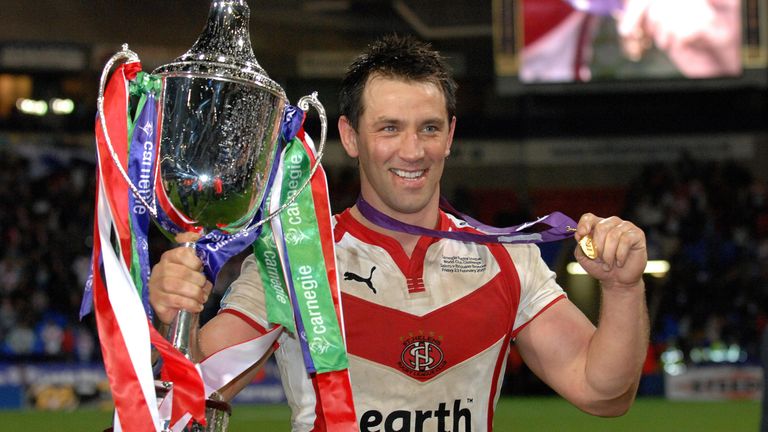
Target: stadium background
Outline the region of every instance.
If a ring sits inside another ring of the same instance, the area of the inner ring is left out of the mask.
[[[285,89],[291,101],[317,89],[331,123],[327,161],[334,209],[344,208],[357,197],[355,166],[342,155],[335,129],[337,84],[344,65],[371,39],[386,32],[413,33],[449,56],[460,83],[457,140],[445,174],[444,191],[457,208],[491,224],[508,225],[558,209],[574,217],[585,211],[629,217],[648,230],[650,259],[668,260],[671,269],[664,277],[647,277],[653,336],[641,390],[641,397],[671,409],[690,406],[668,401],[665,384],[699,370],[718,370],[719,375],[695,381],[681,398],[737,399],[704,412],[738,419],[756,430],[759,416],[758,342],[768,317],[768,172],[768,68],[762,62],[740,78],[691,80],[679,78],[556,85],[523,86],[495,68],[494,14],[501,1],[254,0],[250,2],[252,44],[261,64]],[[91,316],[80,322],[77,316],[90,251],[93,198],[93,123],[98,76],[106,59],[126,41],[140,55],[147,71],[176,57],[191,47],[204,22],[210,2],[177,0],[133,2],[102,1],[62,2],[43,0],[30,3],[1,0],[0,5],[0,257],[0,408],[93,411],[108,421],[109,397],[99,363],[99,348]],[[594,320],[598,300],[595,285],[566,272],[572,243],[544,247],[543,252],[572,297]],[[513,351],[503,393],[510,396],[551,396],[551,392],[530,374]],[[71,113],[29,115],[16,104],[23,98],[42,101],[71,100]],[[280,388],[269,367],[245,402],[281,400]],[[218,293],[236,272],[235,260],[217,283]],[[633,418],[648,431],[658,413]],[[627,425],[591,423],[592,430],[602,427],[630,430]],[[155,234],[154,258],[168,245]],[[693,430],[691,417],[682,415],[679,430]],[[723,430],[712,420],[694,430]],[[530,412],[531,408],[516,407],[516,413]],[[734,403],[738,414],[727,414]],[[11,421],[7,410],[0,420]],[[768,3],[756,1],[765,12]]]

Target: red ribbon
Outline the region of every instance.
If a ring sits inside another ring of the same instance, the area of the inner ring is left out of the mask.
[[[142,389],[134,369],[130,362],[130,357],[118,323],[111,306],[99,266],[98,261],[95,261],[93,271],[93,290],[94,306],[97,328],[101,342],[101,349],[106,373],[109,380],[113,399],[120,422],[125,430],[147,431],[156,429],[144,398],[137,396],[142,394]],[[94,248],[95,256],[100,256],[101,250],[98,227],[94,228]],[[96,199],[98,201],[98,193]]]
[[[141,386],[132,364],[119,323],[116,318],[106,290],[108,289],[101,274],[98,257],[102,255],[96,215],[94,222],[94,283],[94,301],[98,330],[105,366],[118,416],[124,430],[155,430],[151,415],[141,391]],[[157,332],[147,320],[150,333],[150,341],[160,352],[164,360],[162,376],[173,382],[174,394],[171,421],[172,425],[188,411],[198,423],[205,424],[205,398],[203,382],[194,365]],[[99,164],[103,179],[97,174],[97,201],[100,181],[104,181],[105,188],[113,223],[116,230],[124,265],[130,268],[132,249],[132,234],[129,221],[128,196],[131,192],[126,181],[116,166],[109,149],[99,120],[96,125],[96,138],[99,151]],[[104,94],[104,114],[113,149],[122,167],[127,167],[128,141],[128,107],[127,80],[133,78],[141,69],[140,63],[130,63],[119,66],[110,78]]]

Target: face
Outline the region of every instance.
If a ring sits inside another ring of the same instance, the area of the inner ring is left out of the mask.
[[[363,93],[363,110],[356,132],[344,116],[338,121],[342,142],[348,154],[359,159],[362,196],[374,207],[391,216],[406,221],[416,221],[423,217],[436,217],[439,200],[439,184],[443,171],[445,159],[450,152],[455,124],[455,118],[448,118],[444,96],[440,88],[433,83],[406,81],[374,75],[368,81]]]

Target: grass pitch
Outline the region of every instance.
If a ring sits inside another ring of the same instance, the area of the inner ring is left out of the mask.
[[[635,431],[672,432],[755,432],[759,429],[760,415],[760,404],[756,401],[710,402],[673,402],[662,399],[640,398],[628,414],[619,418],[596,418],[583,413],[559,398],[546,398],[507,398],[499,400],[494,431],[499,432],[631,432]],[[88,431],[101,431],[111,424],[111,412],[97,409],[83,409],[70,412],[14,411],[0,411],[0,430],[77,432]],[[284,405],[267,405],[255,406],[235,405],[229,432],[252,431],[275,432],[289,432],[289,409]]]

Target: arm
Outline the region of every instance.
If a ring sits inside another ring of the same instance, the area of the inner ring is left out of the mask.
[[[150,295],[150,302],[160,323],[160,328],[167,328],[174,319],[179,310],[183,309],[197,314],[201,311],[213,287],[202,273],[202,264],[191,248],[180,247],[165,252],[158,263],[152,270],[149,283]],[[208,356],[224,348],[253,338],[260,335],[259,331],[241,319],[231,314],[220,314],[207,322],[204,328],[200,329],[195,316],[195,321],[191,327],[190,344],[190,357],[193,362],[199,362]],[[231,400],[253,377],[274,350],[270,349],[250,368],[219,391],[224,400]]]
[[[647,349],[649,327],[642,276],[647,260],[644,233],[631,223],[616,218],[602,219],[588,213],[581,218],[576,235],[577,239],[591,233],[599,257],[591,261],[577,248],[576,258],[589,274],[601,282],[602,298],[599,324],[597,328],[569,301],[560,301],[545,311],[521,331],[516,340],[521,354],[532,371],[564,397],[581,409],[592,414],[604,416],[621,415],[627,411],[634,399]]]

